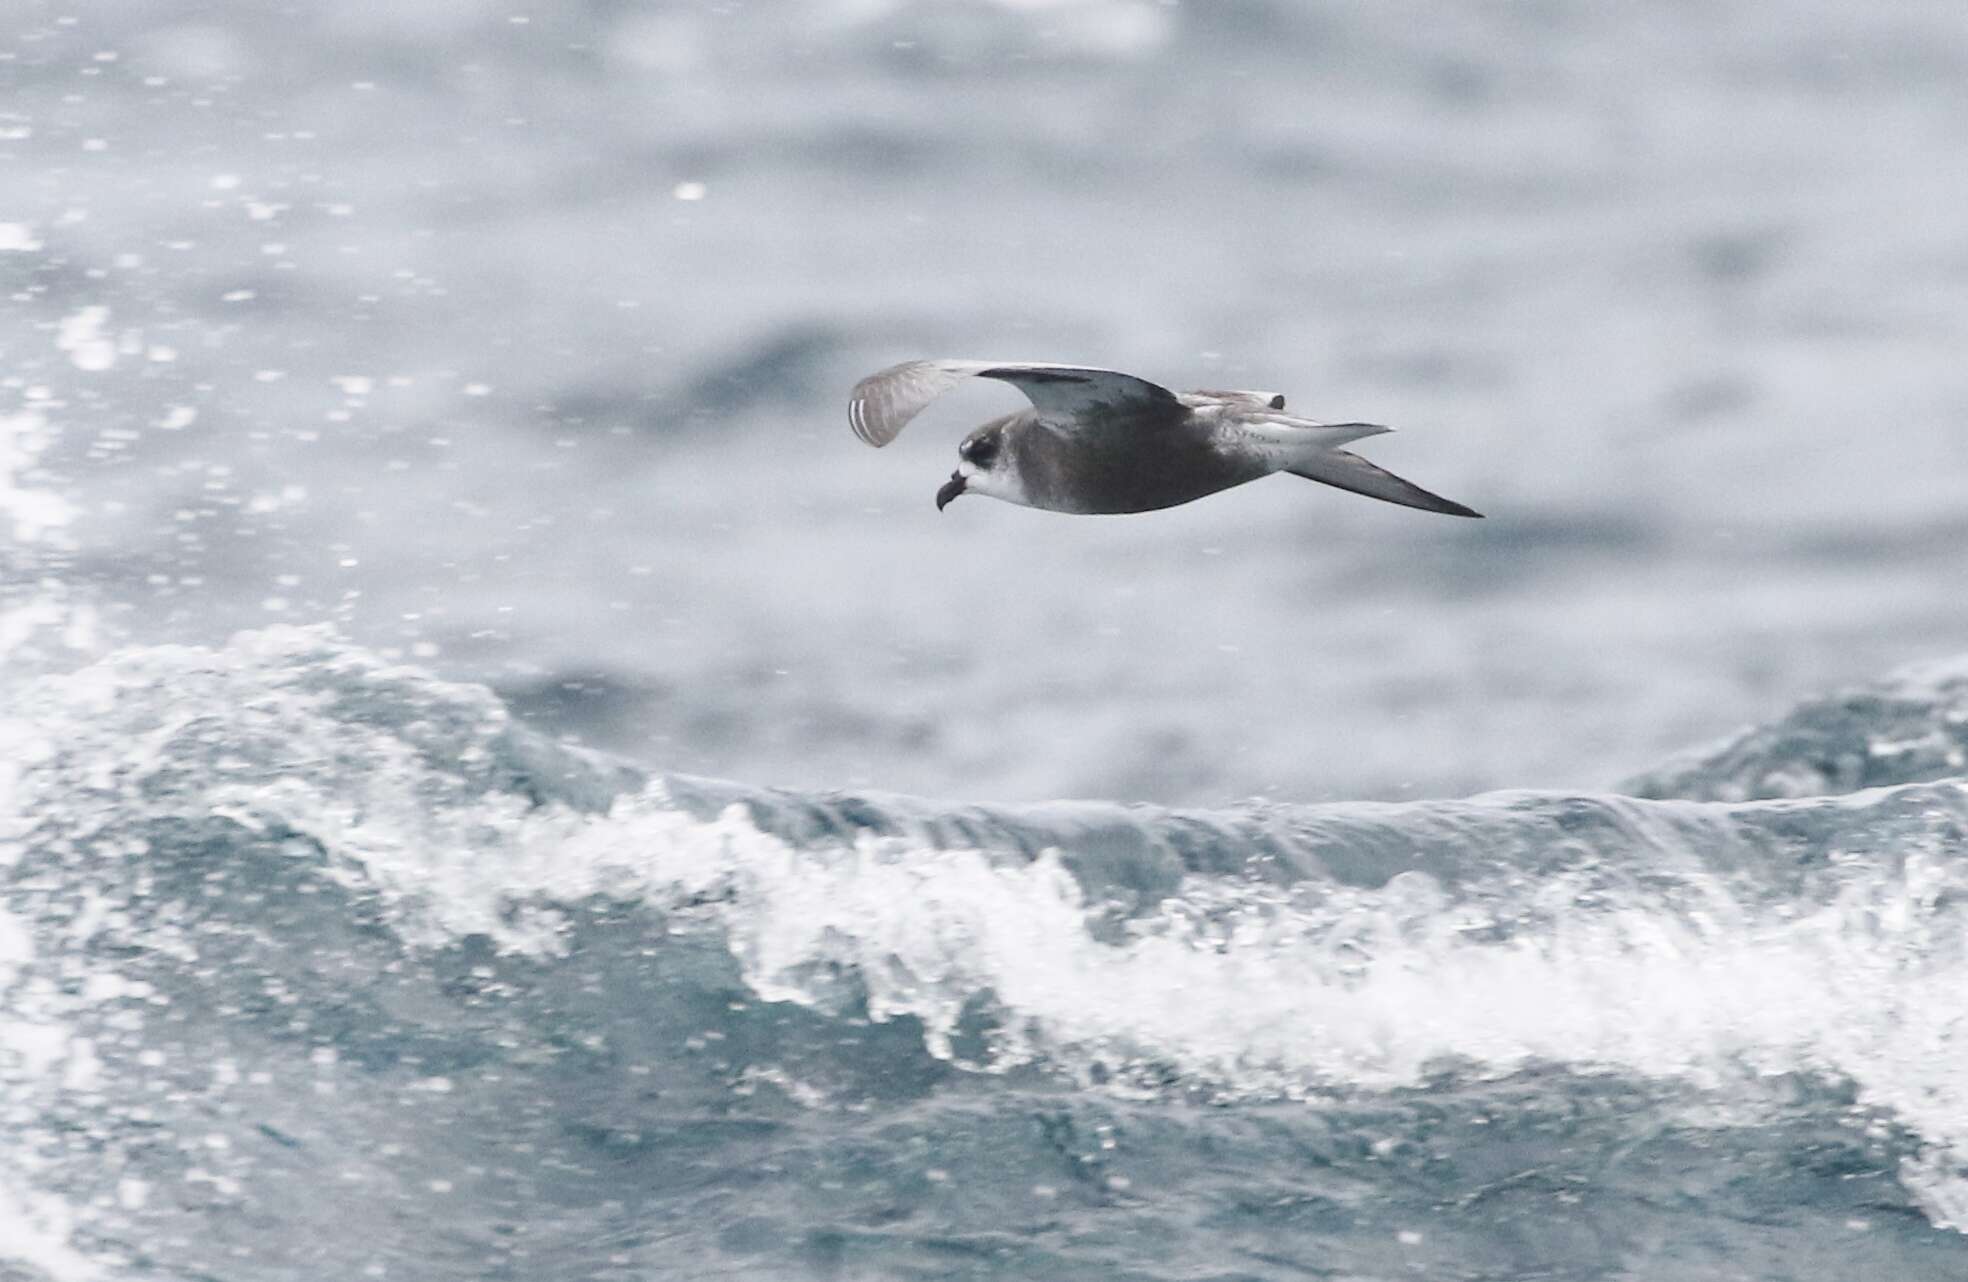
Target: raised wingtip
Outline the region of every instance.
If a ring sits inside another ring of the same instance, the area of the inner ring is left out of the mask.
[[[879,447],[889,444],[920,410],[963,377],[973,372],[974,362],[914,360],[893,365],[861,379],[850,392],[849,421],[857,436],[870,446]]]

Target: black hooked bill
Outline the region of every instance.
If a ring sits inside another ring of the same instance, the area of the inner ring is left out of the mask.
[[[961,473],[953,472],[951,479],[938,490],[936,496],[936,505],[939,512],[951,501],[966,490],[966,480]]]

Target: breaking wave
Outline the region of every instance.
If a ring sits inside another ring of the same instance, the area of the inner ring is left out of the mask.
[[[59,1277],[145,1264],[194,1271],[227,1247],[226,1212],[280,1218],[297,1244],[324,1230],[305,1190],[334,1180],[338,1205],[453,1197],[466,1175],[402,1170],[450,1141],[391,1146],[389,1134],[453,1131],[490,1114],[564,1135],[596,1091],[614,1113],[644,1084],[665,1103],[622,1133],[643,1136],[757,1105],[831,1117],[961,1080],[974,1092],[1048,1090],[1154,1107],[1299,1108],[1330,1117],[1376,1094],[1475,1099],[1496,1083],[1563,1082],[1562,1094],[1666,1090],[1673,1114],[1728,1133],[1800,1116],[1852,1135],[1929,1224],[1968,1229],[1968,1068],[1959,995],[1968,984],[1968,786],[1956,775],[1965,688],[1958,664],[1901,675],[1645,777],[1630,796],[1506,792],[1460,801],[1180,810],[1087,801],[999,807],[870,794],[805,795],[639,770],[532,734],[489,692],[390,662],[315,628],[244,633],[222,649],[147,647],[11,680],[0,732],[0,969],[8,1218],[24,1225],[13,1259]],[[402,1239],[347,1244],[348,1259],[435,1258],[405,1223]],[[541,1194],[516,1174],[484,1207]]]

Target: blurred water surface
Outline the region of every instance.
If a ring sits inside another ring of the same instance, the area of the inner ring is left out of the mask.
[[[1100,794],[1173,801],[1445,794],[1486,786],[1603,784],[1659,754],[1963,637],[1964,463],[1968,40],[1952,4],[1318,6],[1256,3],[568,5],[538,11],[467,2],[276,7],[147,1],[75,10],[31,0],[6,18],[4,393],[50,437],[39,463],[76,505],[68,580],[100,584],[137,637],[210,640],[246,623],[335,619],[354,637],[493,682],[531,716],[656,764],[797,785],[869,784],[977,798]],[[843,389],[877,364],[925,353],[1108,363],[1174,384],[1280,387],[1305,411],[1397,425],[1373,457],[1490,513],[1482,527],[1380,508],[1283,478],[1183,509],[1116,522],[929,501],[962,427],[1020,402],[1010,388],[968,388],[879,456],[844,431]]]

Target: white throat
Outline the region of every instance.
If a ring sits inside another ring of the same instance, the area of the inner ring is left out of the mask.
[[[994,468],[988,471],[980,469],[968,461],[961,461],[955,472],[965,479],[965,493],[991,497],[1017,505],[1031,506],[1024,487],[1008,457],[1002,457]]]

